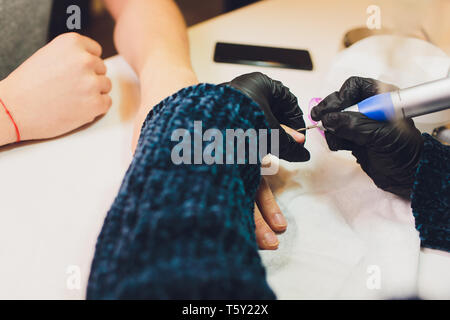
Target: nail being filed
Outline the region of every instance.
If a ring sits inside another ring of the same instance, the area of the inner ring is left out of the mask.
[[[320,126],[318,125],[310,125],[312,126],[308,126],[304,128],[302,128],[295,130],[298,132],[302,132],[306,131],[310,129],[318,128]]]

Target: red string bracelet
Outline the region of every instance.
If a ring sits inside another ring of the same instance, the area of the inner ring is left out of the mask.
[[[18,127],[11,114],[4,103],[0,97],[0,102],[2,105],[6,113],[10,119],[14,126],[16,133],[17,138],[16,142],[20,142],[21,140],[20,132]]]

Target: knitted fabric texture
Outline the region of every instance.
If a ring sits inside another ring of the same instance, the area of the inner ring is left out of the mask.
[[[436,249],[450,251],[450,146],[446,146],[440,143],[428,134],[424,134],[425,142],[422,157],[417,170],[412,195],[412,208],[415,219],[416,229],[420,232],[421,246]]]
[[[274,299],[274,294],[268,285],[258,251],[254,233],[253,202],[260,180],[260,164],[185,164],[175,165],[171,159],[172,148],[180,141],[171,141],[172,132],[176,129],[187,129],[194,141],[194,121],[202,120],[203,130],[214,128],[223,131],[228,128],[255,129],[268,129],[263,113],[255,103],[245,95],[227,86],[200,84],[182,90],[158,104],[149,114],[143,126],[136,153],[123,181],[118,195],[108,213],[98,239],[87,290],[87,299]]]

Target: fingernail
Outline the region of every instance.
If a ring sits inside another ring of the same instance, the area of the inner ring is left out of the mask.
[[[286,226],[287,224],[287,222],[283,215],[279,213],[277,213],[274,217],[274,222],[276,226]]]
[[[300,142],[299,143],[303,142],[305,136],[303,136],[305,135],[301,133],[296,131],[292,131],[294,132],[292,133],[296,142]]]
[[[264,234],[264,243],[268,246],[272,246],[278,244],[278,240],[276,236],[273,232],[268,232]]]

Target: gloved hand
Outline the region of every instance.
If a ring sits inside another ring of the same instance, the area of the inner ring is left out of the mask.
[[[274,80],[259,72],[242,75],[225,84],[230,86],[244,93],[260,106],[271,129],[279,129],[279,155],[281,159],[293,162],[300,162],[310,160],[310,153],[304,148],[304,144],[300,144],[280,126],[280,123],[294,129],[304,128],[305,124],[302,112],[298,105],[297,98],[281,82]]]
[[[420,160],[424,141],[418,129],[414,126],[414,122],[410,119],[401,120],[393,122],[381,122],[373,120],[358,112],[339,112],[373,95],[383,92],[396,90],[397,87],[367,78],[351,77],[344,83],[339,92],[334,92],[327,97],[311,111],[311,118],[316,121],[321,120],[326,130],[325,135],[329,147],[331,151],[344,150],[350,150],[364,170],[379,188],[406,198],[410,197],[416,169]]]

